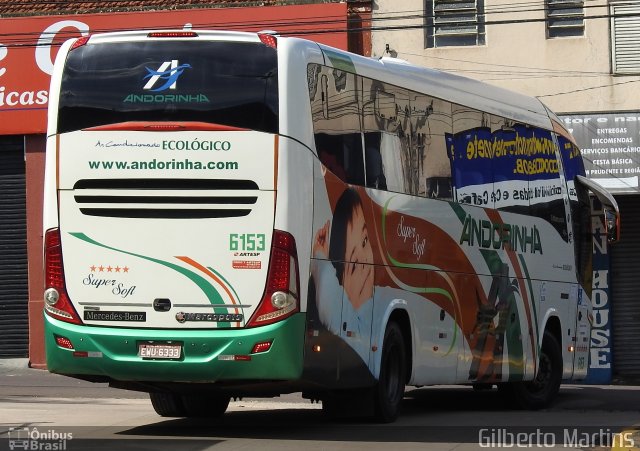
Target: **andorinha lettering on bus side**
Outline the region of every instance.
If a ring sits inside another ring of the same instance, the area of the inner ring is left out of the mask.
[[[466,243],[470,246],[478,246],[485,249],[509,249],[521,252],[536,253],[543,254],[542,245],[539,231],[536,226],[530,227],[513,224],[492,222],[488,220],[479,220],[468,214],[465,218],[462,231],[459,242],[461,244]]]

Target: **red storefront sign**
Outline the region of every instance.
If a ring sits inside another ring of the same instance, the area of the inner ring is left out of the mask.
[[[153,28],[181,28],[190,23],[193,29],[219,29],[245,31],[275,30],[283,35],[299,36],[343,49],[347,49],[347,7],[345,3],[280,6],[253,8],[198,9],[146,12],[15,18],[0,18],[0,117],[0,135],[15,134],[37,134],[46,132],[46,115],[50,77],[55,57],[61,43],[68,39],[99,32]]]

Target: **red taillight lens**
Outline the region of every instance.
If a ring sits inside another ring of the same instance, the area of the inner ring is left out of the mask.
[[[82,324],[80,319],[69,299],[66,290],[64,273],[62,259],[61,242],[59,229],[49,229],[45,235],[45,250],[44,254],[45,272],[45,311],[51,316],[60,320],[77,324]]]
[[[261,42],[268,46],[268,47],[277,48],[277,41],[276,37],[272,34],[266,33],[258,33],[259,38]]]
[[[70,51],[82,46],[83,46],[87,43],[90,38],[90,36],[83,36],[81,37],[76,39],[72,44],[70,48]]]
[[[198,37],[198,33],[191,31],[169,31],[167,32],[154,32],[148,33],[147,37],[154,38],[185,38]]]
[[[261,353],[266,352],[270,349],[272,344],[272,340],[268,340],[270,341],[259,342],[255,344],[254,345],[252,349],[251,354]]]
[[[67,338],[62,336],[54,335],[56,343],[59,346],[66,349],[72,350],[75,348],[74,347],[71,341]]]
[[[259,306],[246,327],[254,327],[274,323],[292,315],[299,310],[299,274],[296,245],[293,236],[283,231],[275,230],[272,243],[270,260],[265,291]]]

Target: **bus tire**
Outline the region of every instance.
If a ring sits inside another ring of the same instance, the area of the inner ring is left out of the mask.
[[[227,410],[230,400],[230,396],[208,395],[183,395],[182,400],[186,413],[186,417],[201,418],[213,418],[222,416]]]
[[[503,385],[504,391],[510,395],[516,406],[524,409],[535,410],[547,407],[552,404],[558,393],[561,384],[563,368],[562,351],[560,346],[555,336],[550,331],[545,331],[541,348],[538,371],[534,380],[532,381],[512,383]]]
[[[395,421],[399,414],[402,400],[404,396],[406,377],[406,350],[403,336],[399,325],[395,322],[390,322],[386,328],[383,341],[381,362],[379,378],[374,390],[375,412],[375,420],[384,423],[389,423]]]
[[[186,411],[182,402],[182,397],[174,393],[166,392],[150,392],[149,394],[152,405],[157,414],[163,417],[182,417],[186,416]]]

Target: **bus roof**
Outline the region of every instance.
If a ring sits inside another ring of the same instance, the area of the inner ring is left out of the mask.
[[[546,129],[552,128],[545,104],[536,98],[473,79],[438,70],[414,65],[403,60],[388,57],[380,58],[371,58],[365,57],[326,46],[318,43],[329,62],[338,61],[340,57],[350,59],[354,69],[358,74],[412,90],[468,107]]]
[[[395,58],[374,58],[366,57],[304,39],[292,37],[278,37],[278,40],[286,40],[288,45],[277,46],[298,51],[305,46],[320,48],[328,65],[428,95],[460,105],[469,107],[523,123],[547,129],[553,128],[545,105],[538,99],[470,78],[425,67],[417,66]],[[91,36],[91,43],[127,41],[137,39],[168,39],[148,37],[150,32],[170,34],[193,31],[198,35],[194,39],[258,42],[260,33],[210,30],[142,30],[96,34]],[[274,34],[270,31],[264,34]]]

